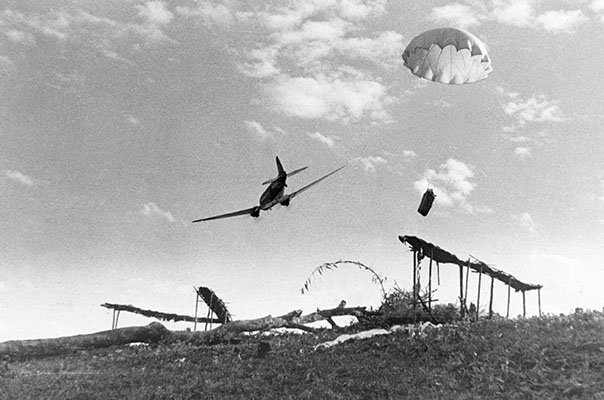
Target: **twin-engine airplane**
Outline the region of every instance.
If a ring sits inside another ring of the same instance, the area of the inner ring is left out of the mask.
[[[277,177],[266,181],[261,184],[269,184],[268,188],[262,194],[259,201],[259,205],[247,209],[196,220],[192,221],[194,223],[198,222],[250,214],[253,217],[259,217],[261,211],[270,209],[277,204],[288,206],[293,198],[300,193],[323,180],[345,167],[343,166],[339,168],[311,183],[294,192],[288,194],[284,194],[285,190],[287,177],[291,176],[307,169],[307,167],[300,168],[287,174],[277,156],[276,159],[278,173]]]

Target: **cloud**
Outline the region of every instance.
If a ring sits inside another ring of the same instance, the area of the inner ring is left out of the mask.
[[[375,172],[376,170],[376,166],[378,165],[382,165],[387,163],[387,160],[380,156],[370,156],[366,157],[358,157],[354,159],[354,162],[357,162],[363,165],[364,170],[367,172]]]
[[[141,210],[142,215],[148,216],[150,217],[154,216],[158,216],[165,219],[170,222],[174,222],[176,221],[170,211],[164,211],[156,204],[152,202],[144,204]]]
[[[524,213],[512,215],[512,219],[518,223],[521,226],[526,229],[533,234],[537,234],[536,225],[533,218],[530,213],[526,212],[522,212]]]
[[[162,1],[150,1],[141,6],[137,6],[139,10],[139,14],[138,15],[146,19],[147,23],[155,25],[168,25],[174,16],[174,14],[167,9],[165,3]]]
[[[542,28],[550,32],[559,32],[572,33],[577,26],[589,20],[580,9],[570,10],[543,10],[538,12],[537,7],[548,3],[532,0],[493,0],[489,2],[479,2],[468,0],[432,8],[429,18],[438,22],[449,22],[461,28],[475,27],[487,22],[495,22],[505,25],[510,25],[519,27]],[[604,4],[600,4],[601,0],[596,0],[589,5],[592,10],[599,11],[600,7],[604,8]]]
[[[604,0],[594,0],[590,3],[589,7],[592,11],[596,13],[600,17],[600,21],[604,22]]]
[[[28,176],[25,175],[17,171],[9,170],[5,170],[4,173],[5,177],[17,183],[27,186],[34,186],[35,184],[34,180]]]
[[[329,76],[318,73],[315,77],[291,77],[284,74],[264,88],[271,99],[271,104],[275,110],[286,115],[307,119],[320,118],[333,121],[338,120],[347,123],[353,120],[358,120],[366,116],[375,121],[385,122],[391,120],[388,112],[383,108],[388,99],[385,86],[380,83],[359,76],[353,77],[338,74]]]
[[[458,27],[464,29],[479,25],[488,17],[469,5],[458,3],[454,3],[443,6],[433,8],[429,17],[431,19],[435,21],[449,21],[454,23]]]
[[[519,93],[515,92],[509,92],[498,86],[497,91],[508,99],[502,106],[505,114],[516,119],[515,125],[505,127],[504,130],[512,132],[524,127],[529,123],[558,123],[566,121],[568,119],[559,107],[560,101],[548,99],[546,95],[534,95],[527,99],[523,99]]]
[[[236,18],[234,12],[224,5],[212,3],[208,1],[203,1],[194,8],[183,6],[176,7],[176,13],[183,16],[196,18],[203,24],[207,26],[228,26],[234,23]]]
[[[139,126],[141,123],[139,119],[130,114],[127,114],[125,117],[128,123],[129,123],[132,125]]]
[[[75,43],[95,49],[101,54],[114,60],[127,61],[124,57],[119,55],[117,49],[122,48],[126,40],[130,40],[133,46],[140,46],[141,42],[148,45],[174,41],[167,36],[163,30],[172,21],[174,14],[169,11],[165,3],[161,1],[151,1],[141,5],[136,5],[136,12],[130,21],[120,21],[90,13],[73,7],[68,10],[52,9],[45,12],[34,12],[26,13],[14,11],[7,9],[0,12],[0,33],[5,35],[14,42],[29,45],[33,44],[41,36],[53,39],[61,43]]]
[[[295,2],[288,6],[274,7],[268,6],[259,11],[254,9],[245,13],[241,10],[231,11],[239,25],[230,28],[250,28],[262,33],[255,44],[242,51],[239,66],[242,73],[258,80],[269,99],[268,106],[275,112],[302,119],[322,119],[347,123],[365,118],[376,124],[392,121],[386,108],[396,100],[388,94],[389,88],[382,83],[381,69],[394,70],[399,67],[399,52],[403,45],[401,35],[393,31],[385,31],[364,35],[365,18],[384,13],[384,1],[349,0],[339,2],[331,1],[321,2],[317,1]]]
[[[419,193],[423,193],[428,187],[432,188],[436,196],[435,202],[444,206],[450,207],[457,205],[466,211],[471,213],[480,212],[487,213],[492,211],[487,208],[475,207],[468,202],[468,198],[477,185],[471,181],[474,176],[473,168],[461,161],[451,158],[443,164],[441,164],[438,171],[431,169],[426,170],[420,180],[414,182],[414,186]]]
[[[534,18],[534,0],[495,0],[493,3],[493,9],[490,16],[500,23],[515,26],[527,26],[531,24]]]
[[[535,18],[535,23],[541,25],[545,30],[553,32],[572,32],[576,26],[587,21],[588,19],[581,10],[557,10],[559,11],[554,10],[543,13]]]
[[[256,121],[251,121],[245,120],[244,125],[248,133],[252,134],[254,136],[258,139],[263,141],[270,139],[274,137],[273,133],[266,130],[263,125]]]
[[[532,151],[530,148],[526,147],[518,147],[514,149],[514,154],[520,158],[522,159],[529,158],[532,156]]]
[[[322,134],[318,132],[313,132],[315,133],[309,133],[307,134],[310,138],[323,144],[332,149],[335,145],[334,139],[330,137],[322,135]]]

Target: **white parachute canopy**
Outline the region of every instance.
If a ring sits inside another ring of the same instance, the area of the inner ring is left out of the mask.
[[[426,31],[413,38],[402,54],[405,66],[411,70],[414,75],[425,79],[448,84],[463,84],[475,82],[486,78],[492,70],[491,63],[484,43],[470,33],[454,28],[440,28]]]

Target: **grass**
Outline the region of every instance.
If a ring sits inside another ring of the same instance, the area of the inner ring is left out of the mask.
[[[186,342],[136,347],[124,346],[88,351],[80,351],[65,356],[23,361],[4,361],[0,363],[0,399],[160,399],[386,399],[604,399],[604,314],[597,312],[577,312],[572,315],[512,320],[499,319],[457,323],[426,330],[424,335],[393,334],[344,343],[328,349],[313,350],[316,344],[333,339],[342,332],[326,331],[318,335],[287,334],[270,336],[248,336],[235,343],[200,347]],[[269,343],[270,350],[265,356],[259,353],[259,343]],[[353,326],[345,329],[348,333],[358,327]]]

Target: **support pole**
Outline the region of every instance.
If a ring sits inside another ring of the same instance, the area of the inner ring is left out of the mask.
[[[429,275],[428,292],[429,290],[428,299],[428,309],[431,314],[432,308],[432,270],[433,254],[434,250],[432,245],[430,260],[429,265]]]
[[[205,326],[204,330],[208,331],[207,330],[208,328],[208,324],[210,324],[210,329],[212,328],[211,323],[210,317],[214,318],[213,317],[213,312],[212,308],[214,295],[212,292],[210,299],[210,303],[208,306],[207,320]]]
[[[508,292],[507,303],[507,307],[506,318],[509,318],[510,304],[510,300],[511,282],[511,276],[508,281]]]
[[[468,259],[467,264],[466,274],[465,291],[463,303],[464,305],[464,307],[467,311],[467,307],[468,289],[469,284],[470,266],[470,259]]]
[[[542,316],[541,311],[541,302],[540,289],[542,288],[538,288],[538,301],[539,313],[539,317],[541,317]]]
[[[116,328],[116,324],[115,319],[116,321],[116,309],[113,309],[112,318],[112,330],[115,330]]]
[[[114,325],[113,329],[117,329],[118,325],[119,316],[120,314],[120,310],[114,310],[115,319],[114,320]]]
[[[476,314],[476,318],[478,321],[479,316],[480,302],[481,282],[482,273],[483,269],[482,264],[481,264],[480,268],[478,284],[478,293],[477,297]]]
[[[462,318],[465,316],[465,305],[463,287],[464,289],[463,280],[463,266],[459,264],[459,268],[460,288],[460,296],[459,294],[460,302],[460,314]]]
[[[438,261],[436,262],[437,270],[437,283],[439,287],[440,285],[440,265]]]
[[[490,297],[489,308],[489,319],[491,319],[493,315],[493,310],[492,308],[493,304],[493,300],[494,282],[494,277],[491,277]]]
[[[195,316],[194,327],[193,331],[196,331],[197,323],[198,312],[199,300],[199,294],[198,290],[194,288],[196,293],[195,312]]]
[[[416,307],[416,300],[417,296],[416,291],[416,283],[417,263],[417,251],[413,249],[413,298],[412,305],[414,310]]]
[[[523,317],[526,317],[526,305],[525,292],[523,289],[522,293],[523,301]]]

